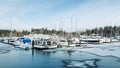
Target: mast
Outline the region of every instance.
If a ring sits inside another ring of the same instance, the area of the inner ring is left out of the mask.
[[[62,22],[60,22],[60,27],[59,25],[60,32],[60,36],[62,36],[62,30],[61,26]]]
[[[118,36],[118,28],[116,24],[116,36]]]
[[[72,16],[71,18],[71,38],[72,36]]]
[[[64,32],[63,27],[64,29],[63,22],[62,20],[60,23],[60,34],[63,38],[64,36]]]
[[[77,29],[78,31],[77,22],[77,16],[76,19],[76,37],[78,36]]]
[[[56,25],[54,25],[55,34],[54,32],[55,36],[56,34]]]
[[[10,16],[10,35],[9,36],[11,40],[12,38],[12,20]]]

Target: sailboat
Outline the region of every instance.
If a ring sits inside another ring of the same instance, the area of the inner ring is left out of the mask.
[[[4,43],[12,44],[13,43],[12,36],[12,21],[10,17],[10,30],[9,37],[4,38]]]

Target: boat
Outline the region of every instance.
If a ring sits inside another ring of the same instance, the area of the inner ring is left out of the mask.
[[[59,39],[58,44],[58,46],[63,46],[61,47],[65,46],[68,46],[68,42],[67,39],[61,38],[63,39]]]
[[[13,44],[15,47],[27,50],[32,48],[31,41],[31,39],[22,37],[17,40],[18,41],[13,42]]]
[[[47,35],[40,35],[40,36],[36,38],[32,41],[35,41],[31,44],[33,44],[33,48],[42,49],[46,49],[57,48],[58,46],[57,42],[53,39],[52,38],[51,36]]]
[[[112,37],[111,40],[111,42],[119,42],[119,39],[116,37]]]
[[[87,43],[83,41],[82,41],[78,38],[72,38],[68,40],[69,45],[67,46],[72,47],[84,45]]]
[[[97,44],[101,41],[98,39],[89,38],[85,39],[81,39],[81,41],[87,42],[87,44]]]
[[[34,48],[43,49],[56,48],[57,48],[57,43],[54,41],[46,39],[36,39],[38,40],[34,40]]]

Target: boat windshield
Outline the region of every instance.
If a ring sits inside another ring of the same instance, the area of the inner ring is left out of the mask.
[[[53,41],[53,44],[56,45],[57,45],[57,42]]]
[[[64,40],[60,40],[60,42],[67,42]]]

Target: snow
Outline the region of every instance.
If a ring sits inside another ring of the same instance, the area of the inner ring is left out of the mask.
[[[71,50],[72,51],[80,51],[89,53],[101,56],[112,56],[120,58],[120,43],[118,42],[116,43],[112,43],[98,44],[99,45],[95,44],[97,45],[91,44],[86,45],[88,46],[74,47],[67,47],[55,49],[57,51]]]
[[[26,49],[31,49],[32,47],[33,46],[27,43],[23,44],[22,42],[19,46],[15,46],[19,48],[25,49],[28,48]]]
[[[103,44],[103,45],[87,45],[87,46],[85,46],[85,48],[77,49],[78,51],[88,52],[89,53],[95,54],[100,56],[114,56],[114,57],[119,57],[120,58],[120,43],[117,44],[117,43],[109,44],[109,45],[108,44]],[[76,50],[76,49],[75,50]]]

